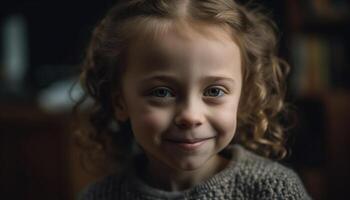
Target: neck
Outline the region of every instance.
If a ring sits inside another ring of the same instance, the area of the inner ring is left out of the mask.
[[[149,160],[147,169],[144,173],[144,178],[147,183],[156,188],[168,191],[180,191],[188,189],[198,184],[199,183],[208,179],[220,171],[225,168],[229,161],[219,155],[215,155],[210,159],[201,167],[197,169],[191,170],[184,170],[172,168],[162,163],[160,163],[154,160]]]

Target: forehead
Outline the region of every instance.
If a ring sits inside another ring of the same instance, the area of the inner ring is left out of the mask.
[[[201,70],[218,70],[220,66],[235,65],[241,65],[239,48],[235,42],[230,31],[216,25],[203,24],[173,23],[166,23],[158,27],[153,27],[153,31],[141,30],[138,38],[132,42],[129,49],[128,68],[134,66],[139,66],[136,70],[143,70],[144,72],[148,72],[156,70],[166,70],[175,66],[192,65],[201,65]]]

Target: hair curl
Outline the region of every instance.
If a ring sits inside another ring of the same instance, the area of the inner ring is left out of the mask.
[[[128,46],[138,32],[136,27],[149,25],[153,22],[160,24],[162,20],[174,21],[181,19],[227,27],[232,31],[232,36],[240,47],[242,57],[243,75],[243,86],[238,113],[237,132],[234,142],[240,143],[259,154],[275,159],[282,159],[287,155],[286,144],[286,135],[282,121],[287,111],[284,101],[286,87],[285,80],[289,70],[289,65],[277,56],[277,33],[275,24],[255,6],[241,5],[233,0],[183,0],[179,1],[165,0],[132,0],[121,2],[113,7],[96,27],[93,32],[82,67],[80,81],[86,95],[75,105],[75,112],[80,114],[79,108],[89,97],[94,101],[86,116],[85,124],[79,124],[76,133],[78,143],[83,149],[87,158],[95,160],[99,155],[110,161],[128,160],[133,149],[133,139],[130,124],[118,122],[114,117],[115,113],[113,101],[120,88],[120,79],[124,69],[125,59]]]

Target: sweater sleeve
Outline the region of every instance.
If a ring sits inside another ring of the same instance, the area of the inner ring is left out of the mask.
[[[275,170],[272,170],[264,180],[266,198],[262,199],[267,199],[300,200],[311,200],[311,198],[304,187],[304,186],[298,175],[291,169],[280,165],[276,163]]]

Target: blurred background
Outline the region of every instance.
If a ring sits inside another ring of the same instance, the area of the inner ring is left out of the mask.
[[[76,99],[81,93],[79,86],[71,87],[77,80],[81,60],[93,27],[115,1],[110,0],[92,1],[77,0],[73,1],[57,0],[48,1],[40,0],[2,0],[0,4],[0,193],[3,199],[75,199],[83,187],[104,174],[88,174],[80,166],[75,148],[71,142],[71,109],[74,102],[69,96],[69,90],[72,90],[72,98]],[[280,55],[292,65],[292,71],[288,83],[289,90],[288,101],[294,104],[298,113],[297,126],[291,131],[292,135],[290,142],[293,153],[283,163],[295,169],[301,177],[307,189],[314,199],[344,199],[350,195],[349,181],[350,177],[350,59],[349,53],[350,19],[350,2],[346,0],[273,0],[271,1],[257,1],[269,9],[281,32],[280,45]]]

